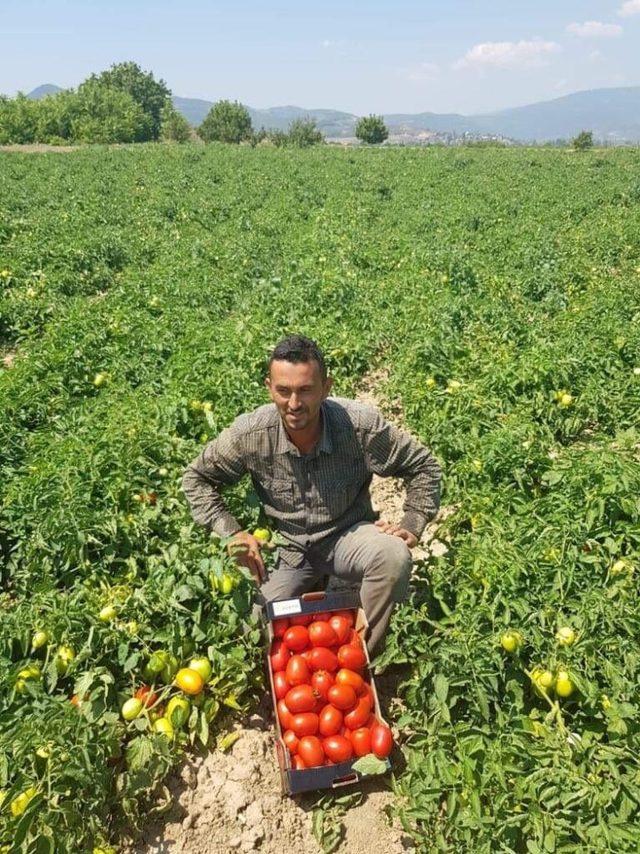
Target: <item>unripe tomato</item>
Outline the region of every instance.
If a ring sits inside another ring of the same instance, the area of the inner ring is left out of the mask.
[[[573,628],[565,626],[558,629],[556,633],[556,639],[560,646],[570,646],[574,644],[576,639],[576,634]]]
[[[575,691],[575,686],[570,677],[570,674],[565,670],[558,670],[555,682],[555,691],[558,696],[564,698],[568,698]]]
[[[189,668],[182,668],[177,673],[175,677],[175,685],[185,693],[191,696],[195,696],[201,692],[204,686],[204,681],[199,673]]]
[[[228,573],[223,573],[219,583],[220,591],[224,595],[229,595],[236,586],[236,581],[234,576]]]
[[[325,670],[333,673],[338,667],[338,659],[335,653],[326,647],[316,646],[311,649],[305,658],[312,670]]]
[[[315,615],[311,614],[300,614],[289,617],[289,621],[291,626],[307,626],[315,619]]]
[[[172,739],[174,736],[174,729],[170,721],[165,717],[160,717],[153,723],[152,728],[153,732],[162,735],[168,739]]]
[[[287,682],[284,671],[278,671],[273,677],[275,698],[279,700],[284,698],[290,687]]]
[[[292,757],[292,763],[294,770],[302,770],[306,768],[306,766],[304,762],[300,756],[297,754]]]
[[[357,699],[355,691],[351,686],[335,684],[328,689],[327,698],[331,704],[342,711],[351,709],[356,705]]]
[[[275,638],[282,639],[286,631],[289,627],[289,620],[286,618],[281,618],[273,621],[272,626],[273,633]]]
[[[504,650],[509,653],[513,653],[517,651],[522,644],[522,636],[518,631],[512,630],[508,630],[501,635],[500,641]]]
[[[338,735],[334,735],[323,739],[322,744],[323,749],[326,756],[336,763],[345,762],[352,758],[353,754],[353,747],[351,743],[346,737]]]
[[[188,668],[198,673],[202,678],[203,682],[207,682],[211,679],[212,671],[212,666],[209,660],[203,656],[192,658],[188,665]]]
[[[309,625],[308,632],[309,642],[316,647],[328,647],[338,643],[338,639],[336,634],[328,622],[316,620]]]
[[[166,660],[161,672],[161,676],[164,682],[168,685],[173,680],[177,673],[179,668],[179,662],[175,655],[171,654],[167,654]]]
[[[277,703],[277,712],[279,721],[282,729],[286,730],[291,728],[293,717],[291,713],[288,709],[284,700],[279,700]]]
[[[362,697],[358,699],[357,704],[354,709],[346,714],[344,718],[344,722],[347,727],[352,730],[363,727],[368,719],[371,711],[371,704],[368,697]]]
[[[335,634],[337,639],[337,643],[341,645],[347,643],[350,636],[350,630],[352,623],[345,617],[338,614],[334,614],[329,618],[329,623]]]
[[[299,738],[309,735],[314,735],[318,732],[319,719],[317,714],[310,712],[305,712],[292,716],[290,727]]]
[[[323,764],[325,756],[321,741],[314,735],[308,735],[301,738],[299,742],[297,755],[299,755],[307,767],[315,767]]]
[[[335,735],[339,733],[343,723],[343,712],[330,704],[326,704],[319,715],[319,733],[324,737]]]
[[[100,610],[98,615],[98,619],[103,622],[109,622],[113,620],[117,615],[117,611],[114,605],[110,604],[105,606]]]
[[[151,690],[150,686],[146,685],[142,685],[135,691],[134,697],[142,701],[145,708],[153,706],[157,699],[157,694]]]
[[[159,675],[165,664],[169,654],[164,651],[153,652],[145,667],[143,674],[145,679],[149,681],[153,681],[153,677]]]
[[[309,634],[306,626],[300,625],[293,625],[288,628],[285,633],[283,639],[288,648],[294,652],[301,652],[309,646]]]
[[[353,748],[354,754],[359,757],[369,754],[371,752],[371,730],[365,726],[360,728],[356,729],[351,732],[351,741]]]
[[[167,704],[164,716],[171,724],[174,728],[179,729],[187,723],[191,712],[191,704],[189,700],[183,697],[176,696],[171,698]]]
[[[365,685],[364,679],[356,672],[347,668],[342,668],[336,673],[335,680],[335,684],[350,685],[358,695],[362,692]]]
[[[292,730],[286,730],[283,734],[283,740],[289,751],[292,756],[296,754],[298,749],[299,739]]]
[[[124,720],[131,721],[138,717],[143,708],[143,704],[141,700],[136,698],[130,698],[124,702],[121,708],[121,714]]]
[[[31,801],[37,794],[37,789],[34,787],[30,787],[18,795],[10,802],[10,810],[13,817],[17,817],[23,814]]]
[[[292,714],[296,714],[302,712],[310,712],[314,710],[318,696],[310,685],[306,684],[301,684],[290,689],[285,696],[285,702],[287,707]]]
[[[280,640],[274,640],[271,649],[270,661],[273,673],[285,670],[286,666],[291,654],[288,648],[284,642]]]
[[[338,651],[338,661],[341,667],[353,670],[360,670],[366,666],[366,656],[363,649],[348,644],[340,647]]]
[[[382,724],[377,724],[371,731],[371,749],[378,759],[383,759],[389,756],[393,746],[393,737],[389,727]]]
[[[316,670],[311,677],[311,685],[322,699],[327,700],[327,693],[329,689],[334,683],[334,678],[331,673],[325,670]]]
[[[50,638],[49,634],[43,630],[39,630],[33,633],[31,647],[32,651],[36,651],[44,646],[49,642]]]
[[[75,658],[75,652],[70,646],[60,646],[56,652],[55,661],[56,669],[59,675],[63,676],[66,674],[70,664]]]
[[[311,674],[308,666],[304,658],[300,655],[293,655],[287,663],[285,673],[287,681],[291,686],[295,686],[309,683]]]

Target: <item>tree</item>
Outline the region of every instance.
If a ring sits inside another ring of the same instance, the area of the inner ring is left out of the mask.
[[[385,141],[388,137],[388,131],[382,117],[372,114],[366,117],[362,117],[358,120],[355,131],[356,137],[366,144],[379,144]]]
[[[251,139],[253,131],[250,116],[246,107],[236,101],[220,100],[214,104],[198,129],[198,133],[205,142],[217,141],[231,143],[238,143],[242,141]]]
[[[168,141],[182,143],[187,142],[191,137],[191,127],[185,117],[175,109],[171,103],[167,103],[163,109],[162,114],[161,137],[164,141]]]
[[[572,141],[573,148],[577,150],[585,150],[593,148],[594,144],[593,135],[592,131],[582,130]]]
[[[146,138],[157,140],[160,135],[162,119],[162,111],[166,103],[170,100],[171,92],[163,80],[155,80],[153,73],[144,71],[133,61],[112,65],[110,69],[98,75],[91,75],[88,79],[80,88],[89,82],[97,82],[113,89],[118,89],[130,95],[133,99],[151,119],[150,126],[150,135]]]
[[[297,147],[307,147],[323,143],[324,139],[322,132],[317,128],[315,120],[311,119],[296,119],[291,124],[288,131],[288,144]]]

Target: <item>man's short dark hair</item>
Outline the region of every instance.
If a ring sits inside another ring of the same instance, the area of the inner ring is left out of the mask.
[[[290,335],[278,343],[273,350],[269,358],[268,368],[270,368],[273,361],[287,361],[295,364],[300,363],[306,363],[315,360],[319,366],[321,375],[323,382],[327,377],[327,369],[323,353],[317,344],[312,340],[300,335]]]

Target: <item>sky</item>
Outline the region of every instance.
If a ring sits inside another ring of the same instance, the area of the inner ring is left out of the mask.
[[[116,0],[0,0],[0,92],[11,96],[44,83],[75,87],[88,75],[108,68],[112,63],[131,60],[165,81],[175,95],[215,100],[228,97],[256,108],[285,105],[343,110],[355,114],[435,111],[473,114],[547,100],[576,91],[603,87],[640,85],[640,0],[497,0],[490,2],[467,0],[368,0],[283,0],[279,2],[196,0]]]

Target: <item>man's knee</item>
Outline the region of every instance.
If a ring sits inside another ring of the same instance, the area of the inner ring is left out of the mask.
[[[393,591],[395,597],[402,598],[406,593],[410,577],[412,561],[411,553],[405,542],[401,539],[392,535],[381,534],[379,545],[379,569]]]

